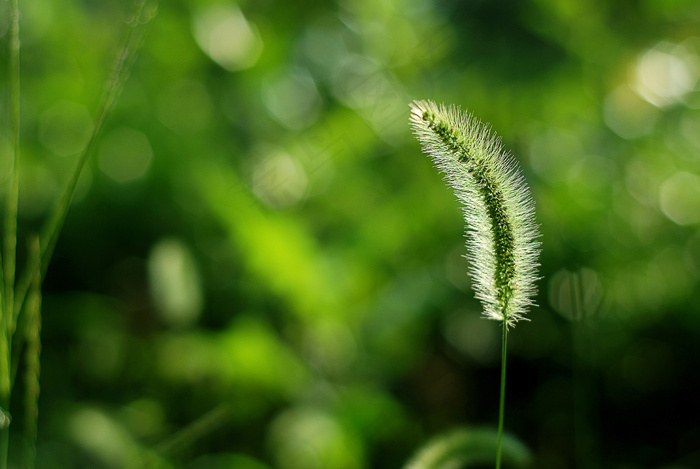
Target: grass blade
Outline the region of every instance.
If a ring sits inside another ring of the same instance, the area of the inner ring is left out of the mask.
[[[20,312],[36,269],[40,269],[40,277],[43,278],[51,259],[52,255],[80,177],[95,148],[100,137],[107,119],[116,103],[126,81],[146,34],[149,21],[155,16],[157,4],[155,0],[136,0],[134,7],[134,12],[127,23],[129,27],[127,36],[121,48],[111,75],[107,82],[103,96],[95,118],[95,124],[87,144],[80,156],[78,163],[66,188],[59,200],[52,214],[43,227],[40,237],[40,261],[35,265],[29,265],[19,282],[17,288],[17,295],[14,302],[14,318],[15,322]]]
[[[4,311],[12,312],[16,254],[17,232],[17,220],[19,189],[20,135],[20,67],[19,54],[20,50],[19,35],[19,17],[18,0],[10,0],[9,9],[9,30],[8,39],[9,43],[8,60],[10,103],[10,127],[13,156],[12,167],[12,178],[6,199],[5,216],[5,230],[3,240],[3,259]],[[3,318],[5,326],[9,327],[12,314],[4,314]]]
[[[151,467],[161,458],[184,450],[197,440],[219,428],[229,420],[231,416],[231,412],[228,405],[221,404],[174,434],[158,445],[147,455],[140,461],[135,462],[130,468],[137,469]]]
[[[13,158],[12,181],[9,188],[6,200],[5,229],[3,240],[4,254],[2,260],[3,271],[2,288],[2,313],[0,317],[1,328],[0,333],[0,409],[9,409],[9,405],[11,389],[10,374],[11,352],[10,342],[11,338],[10,331],[14,316],[14,291],[17,229],[17,212],[19,185],[20,133],[19,125],[20,113],[19,12],[18,0],[10,0],[8,11],[9,18],[8,43],[8,61],[10,104],[10,121]],[[0,429],[0,469],[6,468],[9,445],[9,419]]]
[[[26,336],[26,356],[24,410],[25,455],[25,468],[31,469],[35,467],[37,433],[38,413],[38,402],[40,391],[40,365],[41,343],[40,335],[41,329],[41,283],[38,269],[30,287],[27,303],[27,310],[30,315],[29,326]],[[39,258],[39,240],[35,236],[31,247],[32,257]]]

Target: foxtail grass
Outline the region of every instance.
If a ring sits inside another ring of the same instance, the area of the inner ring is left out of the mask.
[[[539,247],[539,234],[534,215],[534,202],[515,160],[504,148],[499,137],[478,119],[454,106],[438,105],[431,101],[414,101],[411,105],[410,124],[425,153],[431,158],[461,203],[466,224],[466,242],[475,295],[482,303],[484,317],[502,322],[502,359],[496,468],[500,469],[505,400],[507,333],[509,328],[525,318],[528,308],[532,306],[536,288]]]

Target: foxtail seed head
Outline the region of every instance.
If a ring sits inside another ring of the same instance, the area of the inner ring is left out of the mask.
[[[468,256],[476,297],[483,303],[483,315],[490,319],[505,321],[510,327],[524,317],[536,291],[539,243],[536,239],[540,236],[534,218],[534,204],[528,188],[512,155],[504,150],[500,139],[490,128],[468,113],[464,113],[456,106],[437,105],[431,101],[414,101],[411,106],[410,124],[425,153],[430,156],[462,204],[465,218]]]

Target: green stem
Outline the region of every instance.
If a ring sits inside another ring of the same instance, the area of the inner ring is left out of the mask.
[[[502,351],[501,374],[500,401],[499,408],[499,420],[498,429],[497,446],[496,469],[500,469],[501,465],[501,452],[502,448],[503,426],[504,418],[505,396],[506,370],[507,333],[507,323],[504,319],[502,326],[503,330],[502,335]]]
[[[41,293],[39,271],[37,270],[29,293],[26,311],[30,324],[26,333],[26,353],[24,409],[24,423],[23,427],[25,440],[24,457],[24,469],[35,469],[38,414],[38,402],[40,391],[40,375],[41,331]],[[34,236],[29,245],[31,258],[38,259],[40,255],[40,245],[38,236]]]
[[[77,165],[68,183],[53,212],[44,225],[40,234],[41,251],[40,262],[29,265],[19,277],[16,286],[13,305],[13,318],[15,322],[21,310],[36,270],[40,269],[40,277],[42,282],[44,277],[82,172],[95,149],[107,119],[116,103],[129,74],[138,52],[145,38],[149,21],[155,16],[157,0],[134,0],[134,9],[130,18],[128,33],[106,86],[89,140],[79,157]]]
[[[13,323],[15,268],[17,232],[17,211],[19,187],[20,129],[20,104],[19,15],[18,0],[10,0],[8,10],[9,20],[8,43],[8,63],[10,103],[9,102],[11,135],[13,154],[12,181],[6,198],[2,269],[3,277],[3,285],[2,312],[0,319],[0,409],[3,413],[3,417],[9,416],[9,410],[11,387],[10,374],[12,321]],[[7,465],[9,445],[9,422],[3,418],[2,426],[0,430],[0,469],[5,469]]]
[[[14,307],[13,303],[17,234],[17,222],[19,186],[20,136],[20,91],[19,34],[19,19],[18,0],[11,0],[9,6],[10,23],[9,28],[9,75],[10,105],[10,121],[13,157],[12,181],[6,198],[5,217],[5,229],[3,246],[4,306],[3,322],[5,327],[10,333]]]

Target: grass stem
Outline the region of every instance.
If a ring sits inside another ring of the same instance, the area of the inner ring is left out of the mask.
[[[10,100],[10,124],[13,156],[12,171],[12,178],[6,199],[3,247],[4,306],[3,325],[7,331],[12,329],[13,311],[16,252],[17,234],[17,222],[19,191],[20,134],[20,104],[19,17],[18,0],[11,0],[9,4],[9,32],[8,36],[9,46],[8,56],[9,60],[8,73]]]
[[[0,323],[0,409],[3,413],[2,425],[0,429],[0,469],[7,468],[9,444],[9,418],[5,419],[9,411],[11,389],[10,372],[11,332],[14,315],[14,290],[17,234],[17,223],[19,184],[20,136],[20,106],[19,15],[18,0],[10,0],[8,7],[9,24],[8,37],[8,66],[10,127],[13,155],[12,179],[6,199],[2,265],[2,293]]]
[[[507,334],[507,323],[504,319],[502,323],[502,350],[501,373],[500,400],[499,407],[499,417],[497,443],[496,469],[500,469],[501,465],[502,442],[504,417],[505,397],[506,369]]]
[[[13,308],[13,316],[15,321],[20,312],[35,273],[35,269],[40,269],[40,276],[43,280],[82,172],[95,149],[106,122],[126,82],[138,52],[145,38],[149,21],[155,16],[157,0],[135,0],[133,12],[130,16],[128,24],[128,32],[106,85],[103,96],[94,120],[94,125],[87,144],[79,157],[77,165],[69,181],[52,214],[45,223],[40,234],[41,250],[40,263],[28,266],[24,271],[18,282]]]
[[[30,326],[26,333],[26,360],[25,377],[24,416],[25,451],[23,468],[28,469],[34,469],[36,456],[37,428],[39,410],[38,405],[40,390],[41,318],[41,293],[39,272],[37,269],[29,294],[27,304],[27,311],[29,315]],[[40,250],[38,236],[34,236],[30,243],[30,253],[32,258],[38,259]]]

